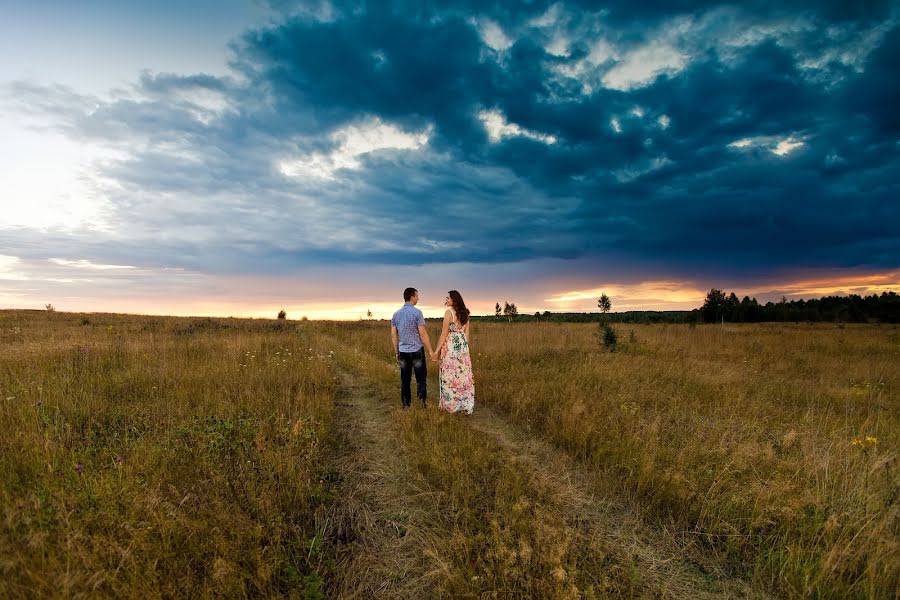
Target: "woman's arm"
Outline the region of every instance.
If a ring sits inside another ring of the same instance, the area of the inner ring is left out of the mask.
[[[470,326],[471,320],[468,320],[465,325],[464,328],[467,343],[471,351],[472,344],[472,340],[470,332]]]
[[[448,308],[445,312],[442,328],[442,330],[435,352],[434,356],[440,357],[444,344],[445,343],[449,333],[449,325],[451,321],[451,312]]]

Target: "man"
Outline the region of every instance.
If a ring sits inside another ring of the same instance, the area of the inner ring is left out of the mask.
[[[425,347],[430,354],[434,354],[426,328],[422,312],[415,307],[419,299],[418,291],[414,288],[405,288],[403,295],[405,303],[391,318],[391,337],[395,355],[400,366],[401,382],[401,400],[404,410],[411,406],[411,375],[415,372],[418,398],[424,407],[426,399],[426,379],[427,375]]]

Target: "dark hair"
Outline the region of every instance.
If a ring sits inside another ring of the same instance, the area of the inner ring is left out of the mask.
[[[456,312],[458,320],[461,325],[465,325],[469,319],[470,311],[466,306],[462,297],[459,292],[455,290],[450,290],[448,294],[451,300],[452,305]]]
[[[408,302],[417,292],[416,288],[409,287],[404,290],[403,295],[405,301]]]

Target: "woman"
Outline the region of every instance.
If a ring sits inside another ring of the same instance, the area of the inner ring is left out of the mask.
[[[453,413],[461,411],[471,414],[474,408],[474,384],[468,340],[470,331],[469,312],[459,292],[455,290],[450,290],[444,304],[449,307],[445,313],[441,336],[437,345],[437,352],[432,354],[432,360],[436,361],[440,359],[440,394],[439,407]]]

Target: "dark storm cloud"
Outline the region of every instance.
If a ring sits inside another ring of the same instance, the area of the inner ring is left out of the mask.
[[[900,50],[896,2],[747,3],[713,6],[709,2],[513,3],[450,2],[424,9],[422,3],[272,3],[284,18],[232,43],[234,78],[143,73],[133,93],[103,101],[21,82],[7,90],[30,110],[55,115],[57,127],[76,136],[108,141],[126,154],[98,167],[111,185],[102,189],[130,243],[117,240],[137,256],[152,238],[156,252],[217,269],[277,271],[311,262],[427,263],[457,261],[492,262],[612,255],[642,263],[665,260],[677,274],[699,269],[730,274],[811,266],[896,267],[900,256],[898,193],[900,185],[900,88],[893,73]],[[368,127],[383,137],[427,133],[427,144],[383,146],[351,154],[350,130]],[[317,157],[334,165],[320,177],[287,172],[280,164]],[[484,110],[507,122],[507,129],[491,138]]]

